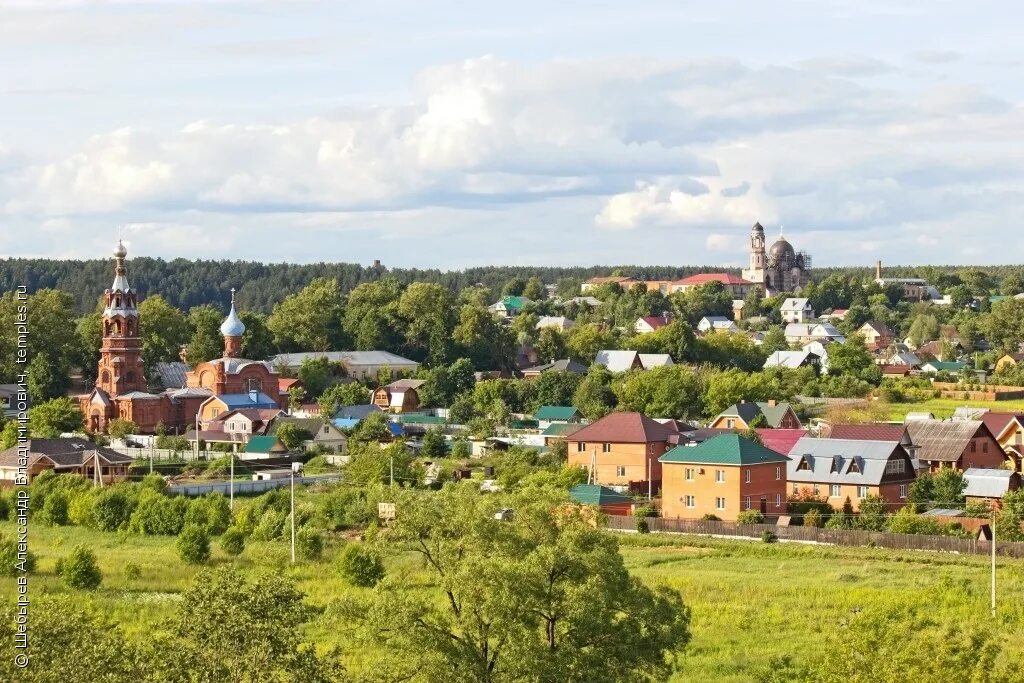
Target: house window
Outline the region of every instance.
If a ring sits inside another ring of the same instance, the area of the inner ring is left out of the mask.
[[[989,448],[988,447],[989,445],[987,441],[986,441],[982,443],[982,449],[983,453],[988,453]]]
[[[328,425],[324,425],[322,429],[322,433],[326,435],[327,434],[329,433],[329,427]]]
[[[862,499],[867,497],[868,493],[868,486],[857,486],[857,492],[858,498]]]
[[[792,485],[792,493],[793,495],[797,495],[799,491],[799,486],[797,482],[793,482]]]
[[[685,481],[694,481],[695,470],[692,468],[685,468]]]
[[[887,461],[885,470],[886,474],[905,473],[905,461],[902,459]]]
[[[841,496],[841,489],[840,485],[836,484],[830,484],[830,497],[837,498]]]
[[[814,484],[813,487],[813,495],[818,496],[820,492],[820,489],[818,484]]]
[[[970,446],[970,451],[971,453],[975,453],[977,449],[977,445],[975,441],[972,440]]]
[[[603,443],[602,446],[602,451],[603,453],[607,453],[611,451],[611,444],[609,443]]]
[[[723,497],[716,497],[716,509],[720,510],[724,510],[726,507],[726,499]]]
[[[745,470],[744,479],[745,483],[751,483],[751,472],[750,468]]]
[[[775,472],[775,480],[777,481],[781,480],[781,466],[777,466]]]
[[[626,475],[626,469],[625,467],[620,465],[616,467],[616,476],[619,477],[625,477]]]
[[[715,471],[715,479],[716,483],[725,483],[725,471],[720,469]]]
[[[799,471],[807,471],[811,469],[807,458],[802,458],[799,463],[797,469]]]
[[[900,499],[905,499],[907,496],[907,484],[899,484],[899,495]]]
[[[781,496],[782,495],[777,493],[776,495],[775,502],[775,507],[780,508],[782,504]]]
[[[577,452],[585,452],[586,448],[586,443],[584,442],[578,442],[577,445]]]
[[[727,429],[731,429],[735,427],[735,420],[731,418],[727,418],[726,421],[726,427]]]
[[[692,495],[686,495],[685,498],[685,504],[687,508],[693,508],[696,506],[695,497]]]
[[[751,509],[751,500],[750,496],[746,496],[745,498],[744,496],[744,509],[748,510]]]

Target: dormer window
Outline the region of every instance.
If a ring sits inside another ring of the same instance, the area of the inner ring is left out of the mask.
[[[830,472],[831,474],[840,473],[842,468],[842,457],[838,455],[834,455],[832,461]]]
[[[859,464],[856,458],[852,458],[850,462],[849,469],[848,467],[847,473],[861,473],[861,469]]]
[[[803,456],[798,464],[797,469],[799,471],[807,471],[811,470],[811,468],[808,456]]]

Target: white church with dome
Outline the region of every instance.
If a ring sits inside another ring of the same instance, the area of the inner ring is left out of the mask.
[[[805,252],[796,252],[793,246],[781,235],[766,252],[766,242],[764,230],[760,223],[755,223],[751,230],[749,268],[742,271],[742,276],[745,280],[762,285],[767,295],[771,295],[782,292],[799,293],[810,280],[811,256]]]

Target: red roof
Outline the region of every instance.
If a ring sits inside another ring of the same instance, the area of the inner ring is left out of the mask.
[[[614,412],[587,426],[571,435],[567,440],[576,442],[635,443],[666,442],[669,436],[676,433],[671,427],[659,423],[643,414],[635,412]]]
[[[892,375],[897,375],[906,376],[911,372],[912,368],[908,365],[887,365],[882,367],[883,374]]]
[[[293,378],[279,378],[278,381],[279,387],[279,391],[282,393],[286,393],[293,386],[297,384],[300,380]]]
[[[831,431],[831,438],[836,439],[882,441],[900,442],[907,428],[903,425],[875,423],[868,424],[843,424],[833,425]]]
[[[667,320],[662,316],[645,316],[640,319],[649,325],[652,329],[656,330],[669,324]]]
[[[1007,413],[993,412],[989,411],[981,415],[980,418],[992,433],[992,434],[998,438],[1011,422],[1015,419],[1024,426],[1024,413]]]
[[[753,283],[733,274],[725,273],[700,273],[679,280],[674,283],[676,285],[700,285],[715,281],[720,282],[725,285],[752,285]]]
[[[806,430],[800,429],[784,429],[758,428],[754,431],[759,435],[764,446],[780,454],[788,456],[799,439],[807,435]]]

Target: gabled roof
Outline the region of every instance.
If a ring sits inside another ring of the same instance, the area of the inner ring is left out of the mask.
[[[383,412],[379,407],[373,404],[359,404],[361,405],[342,406],[337,409],[332,417],[337,418],[352,418],[358,420],[364,419],[369,415],[375,413]]]
[[[640,353],[638,356],[643,369],[650,369],[656,367],[670,366],[674,364],[670,354],[650,354]]]
[[[77,468],[97,454],[102,464],[124,464],[132,462],[132,458],[107,447],[97,445],[87,439],[79,437],[69,437],[65,438],[30,438],[25,445],[29,454],[29,465],[33,464],[43,459],[52,463],[56,469]],[[0,466],[17,468],[20,444],[16,444],[0,452]]]
[[[923,366],[925,370],[930,369],[936,372],[958,372],[962,370],[966,367],[965,363],[958,361],[931,361]]]
[[[666,320],[665,316],[643,316],[636,321],[638,325],[641,321],[645,323],[654,330],[659,329],[668,325],[670,321]]]
[[[188,371],[188,365],[180,361],[174,361],[170,362],[158,362],[154,364],[154,371],[161,386],[168,389],[184,387],[186,382],[186,374]]]
[[[898,442],[902,440],[907,431],[906,425],[900,424],[867,423],[869,424],[837,424],[832,426],[830,438],[836,439],[851,440],[885,441]]]
[[[325,358],[331,362],[340,362],[348,366],[380,366],[401,367],[413,369],[419,366],[419,363],[386,351],[378,350],[368,350],[366,351],[337,351],[315,352],[299,352],[278,354],[269,359],[269,363],[274,366],[283,365],[288,367],[297,368],[306,360]]]
[[[667,441],[670,435],[675,433],[671,428],[661,424],[643,414],[635,412],[614,412],[604,417],[576,432],[571,437],[571,441],[617,443],[639,443],[662,442]]]
[[[604,365],[610,371],[614,373],[624,372],[632,368],[633,364],[637,358],[637,352],[632,350],[600,350],[597,354],[595,360],[596,364]]]
[[[738,276],[730,273],[699,273],[676,281],[672,284],[679,286],[702,285],[711,282],[720,282],[725,285],[752,285],[753,283]]]
[[[577,423],[560,423],[556,422],[551,424],[541,432],[541,436],[552,437],[567,437],[583,429],[585,425]]]
[[[809,303],[809,299],[805,298],[786,298],[779,309],[782,311],[802,311],[808,307]]]
[[[532,300],[523,296],[514,296],[511,295],[502,297],[500,301],[495,304],[494,307],[500,306],[506,309],[519,309],[529,303],[532,303]]]
[[[213,397],[224,403],[229,409],[250,408],[273,408],[278,407],[277,401],[264,393],[259,392],[253,397],[249,393],[241,394],[223,394]]]
[[[571,488],[569,491],[570,498],[576,502],[585,505],[592,505],[601,506],[611,504],[622,504],[627,503],[632,504],[633,500],[629,497],[606,487],[592,484],[581,484]]]
[[[773,352],[766,360],[763,366],[764,369],[777,367],[795,369],[821,358],[816,354],[805,349],[800,351],[786,350],[781,350]]]
[[[789,460],[783,455],[769,448],[734,433],[716,436],[696,446],[677,446],[660,457],[659,461],[663,463],[687,463],[733,465],[751,465],[769,463],[785,463]]]
[[[780,402],[773,405],[766,402],[743,402],[733,405],[722,411],[711,423],[715,422],[722,417],[739,417],[748,425],[760,415],[764,417],[770,427],[778,427],[791,408],[789,402]]]
[[[425,384],[426,380],[418,379],[399,379],[383,387],[390,392],[401,392],[418,389],[420,387]]]
[[[1019,428],[1024,425],[1024,413],[1015,413],[991,412],[984,413],[980,417],[981,421],[988,427],[991,433],[998,438],[1015,422]]]
[[[582,416],[579,410],[572,406],[554,406],[546,405],[541,407],[534,413],[534,418],[538,420],[568,420]]]
[[[890,337],[894,336],[890,328],[883,322],[875,320],[871,320],[862,324],[861,329],[868,327],[874,330],[878,335]]]
[[[909,459],[904,448],[897,443],[890,441],[831,439],[804,437],[791,450],[787,472],[787,479],[792,482],[879,485],[885,473],[885,467],[891,456],[897,452]],[[913,478],[913,467],[909,464],[904,473],[907,479]],[[799,469],[805,462],[811,469]]]
[[[276,448],[284,447],[278,436],[268,435],[262,436],[251,436],[245,446],[245,452],[250,453],[270,453]]]
[[[914,446],[919,446],[918,459],[926,461],[956,462],[968,447],[973,438],[981,433],[990,434],[989,430],[981,420],[913,420],[905,424]]]
[[[1019,484],[1019,475],[1011,470],[980,468],[969,468],[964,471],[964,478],[967,485],[964,491],[964,496],[991,498],[1001,498],[1013,487]]]
[[[807,434],[806,430],[800,429],[779,429],[759,428],[755,430],[764,445],[774,451],[783,455],[789,455],[797,442]]]
[[[267,435],[276,436],[280,428],[286,424],[293,424],[313,435],[317,434],[324,422],[323,417],[303,418],[294,417],[282,414],[274,419],[271,423],[267,431]]]
[[[524,369],[522,372],[527,373],[541,374],[548,371],[558,371],[569,372],[575,374],[586,374],[588,370],[587,366],[572,359],[561,359],[552,362]]]
[[[574,322],[570,319],[563,316],[541,316],[535,326],[538,330],[549,327],[557,329],[567,329],[573,326]]]

